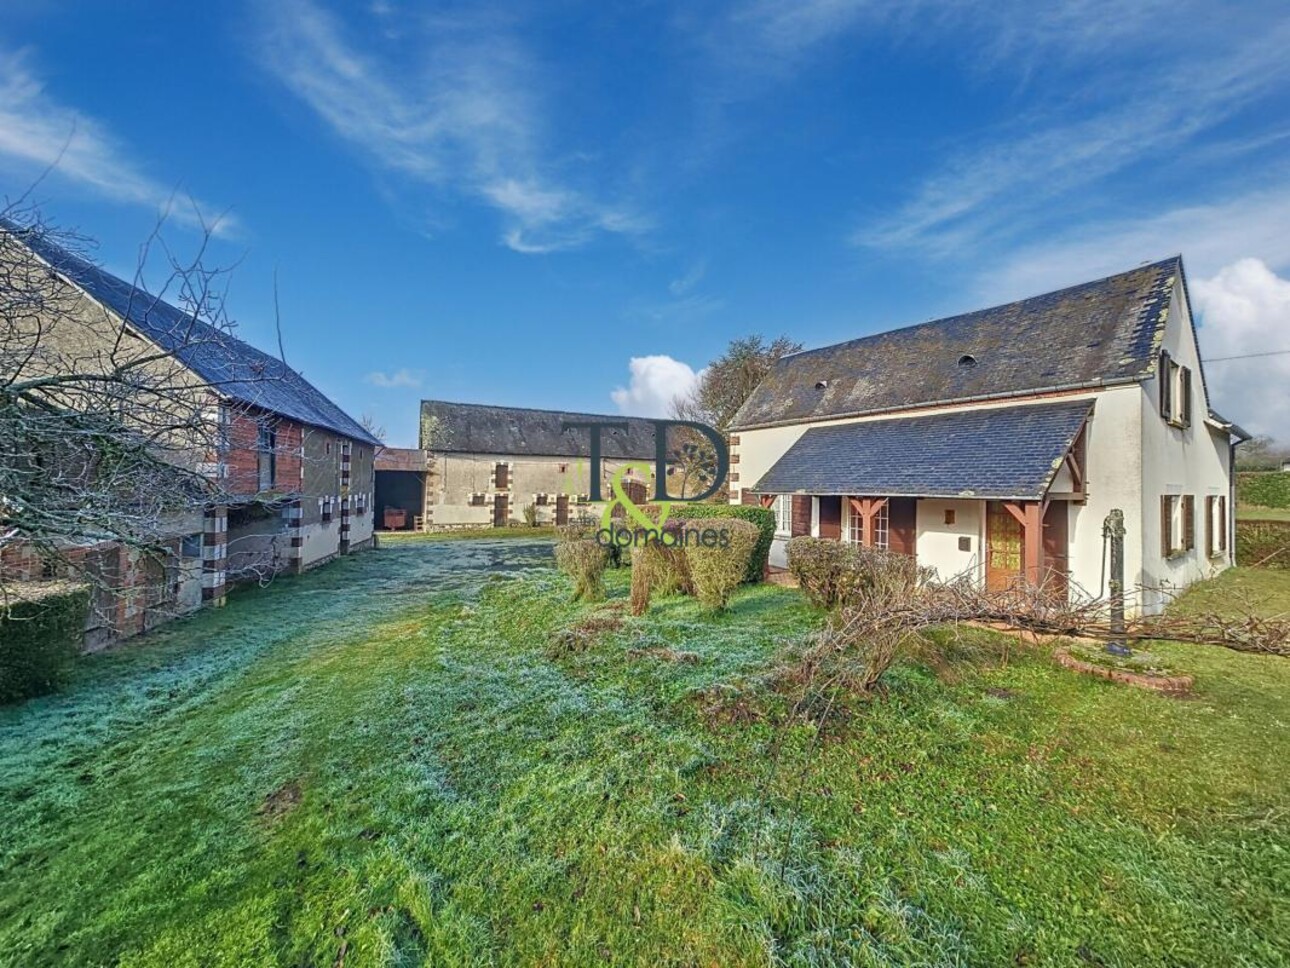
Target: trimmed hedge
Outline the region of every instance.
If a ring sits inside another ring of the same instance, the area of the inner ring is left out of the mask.
[[[1237,474],[1237,496],[1239,504],[1270,508],[1290,508],[1290,472],[1270,471],[1272,472],[1242,472]]]
[[[88,589],[81,586],[58,585],[20,588],[16,597],[0,605],[0,704],[13,702],[54,691],[67,681],[81,648],[90,601]]]
[[[1238,564],[1249,566],[1259,565],[1266,568],[1290,570],[1290,522],[1238,520],[1236,526],[1236,559]]]
[[[671,505],[669,520],[704,518],[731,518],[749,522],[758,529],[758,537],[747,565],[743,583],[756,583],[761,581],[767,568],[771,547],[774,540],[776,523],[774,513],[769,509],[751,506],[698,503],[687,504],[675,503]],[[652,516],[657,510],[657,506],[651,506],[647,512]]]
[[[907,594],[931,576],[931,570],[919,567],[912,556],[877,549],[860,547],[835,540],[800,536],[788,541],[787,554],[790,573],[798,579],[800,588],[811,603],[825,609],[860,605],[876,596],[889,599]]]
[[[593,539],[582,538],[562,541],[555,546],[555,555],[558,568],[574,581],[574,599],[592,602],[604,600],[605,594],[603,575],[607,561],[607,550]]]
[[[691,541],[685,545],[683,550],[693,594],[705,608],[715,611],[725,610],[735,589],[746,580],[749,562],[757,545],[759,534],[757,526],[748,521],[732,520],[730,515],[719,517],[696,517],[687,519],[687,529],[693,527],[701,532],[714,531],[725,531],[726,543],[709,546],[699,541]]]

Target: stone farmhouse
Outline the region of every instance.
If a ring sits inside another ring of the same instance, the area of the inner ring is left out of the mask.
[[[1095,281],[1003,305],[791,355],[781,360],[742,407],[732,426],[732,501],[774,507],[779,525],[771,563],[784,565],[786,539],[806,534],[911,554],[945,580],[964,575],[994,590],[1024,582],[1073,596],[1098,597],[1106,592],[1103,525],[1112,509],[1122,510],[1125,527],[1125,574],[1132,607],[1155,612],[1172,593],[1233,564],[1233,448],[1249,435],[1211,410],[1180,256]]]
[[[45,339],[74,340],[78,346],[110,345],[122,331],[152,354],[159,350],[207,394],[208,419],[219,423],[218,450],[194,455],[197,471],[211,480],[220,499],[200,512],[164,523],[171,536],[164,562],[107,542],[68,550],[68,556],[101,577],[86,642],[91,646],[134,634],[205,603],[222,604],[230,582],[306,570],[333,558],[372,546],[373,455],[380,442],[288,365],[58,246],[45,235],[0,223],[4,236],[30,249],[47,267],[63,298],[73,299],[76,309],[45,325]],[[2,565],[8,578],[38,579],[39,562],[30,549],[8,548]]]
[[[589,472],[590,432],[584,429],[563,430],[564,423],[611,422],[627,425],[625,430],[602,430],[601,496],[610,498],[610,480],[626,461],[653,464],[655,456],[654,426],[648,420],[619,416],[495,406],[428,400],[421,403],[420,448],[424,455],[423,525],[427,529],[497,526],[524,520],[524,509],[531,504],[540,524],[563,525],[574,519],[600,514],[604,504],[592,505]],[[625,491],[637,504],[647,501],[649,474],[630,469],[624,475]]]

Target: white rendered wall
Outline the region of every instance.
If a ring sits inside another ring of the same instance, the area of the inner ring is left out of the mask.
[[[982,553],[985,521],[985,502],[972,500],[948,500],[932,498],[917,501],[917,517],[916,559],[919,565],[934,568],[936,578],[943,581],[966,575],[978,581],[984,579],[984,557]],[[945,524],[946,510],[954,510],[954,524]],[[966,551],[959,549],[960,538],[967,538],[969,547]]]
[[[1192,370],[1192,422],[1189,428],[1175,428],[1164,421],[1159,412],[1159,375],[1142,384],[1139,397],[1143,463],[1140,545],[1136,581],[1148,588],[1164,587],[1164,594],[1150,595],[1144,605],[1153,612],[1174,593],[1194,581],[1220,572],[1232,564],[1232,548],[1217,558],[1207,557],[1205,545],[1205,496],[1228,496],[1230,484],[1228,436],[1207,426],[1208,403],[1200,372],[1199,356],[1190,319],[1178,285],[1172,298],[1162,346],[1176,362]],[[1196,512],[1195,549],[1167,560],[1163,555],[1160,516],[1161,494],[1194,494]]]

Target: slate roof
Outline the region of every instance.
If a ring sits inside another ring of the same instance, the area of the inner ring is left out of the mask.
[[[42,233],[23,228],[7,220],[0,220],[0,227],[14,236],[64,277],[173,356],[223,396],[378,447],[380,442],[307,380],[277,357],[271,356],[143,290],[59,246]]]
[[[438,452],[551,457],[585,457],[590,455],[590,432],[586,429],[562,431],[562,422],[569,421],[627,422],[628,430],[601,430],[602,456],[611,458],[653,460],[655,456],[654,426],[649,420],[622,416],[422,400],[421,421],[421,447]]]
[[[895,418],[809,428],[751,490],[772,494],[798,492],[820,495],[943,497],[1038,500],[1046,493],[1065,455],[1093,407],[1089,400],[968,410],[917,417]]]
[[[426,472],[426,451],[414,448],[404,448],[382,447],[375,452],[374,461],[374,471]]]
[[[794,354],[780,360],[740,409],[733,422],[733,430],[892,411],[921,406],[996,398],[1061,389],[1092,387],[1139,381],[1153,375],[1174,283],[1184,279],[1181,257],[1174,257],[1099,280],[1003,305]],[[959,361],[970,356],[971,366]]]

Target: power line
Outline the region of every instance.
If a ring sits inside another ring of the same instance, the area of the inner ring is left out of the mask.
[[[1290,354],[1290,349],[1283,349],[1285,350],[1272,351],[1214,358],[1204,358],[1202,362],[1207,363],[1256,358]]]

